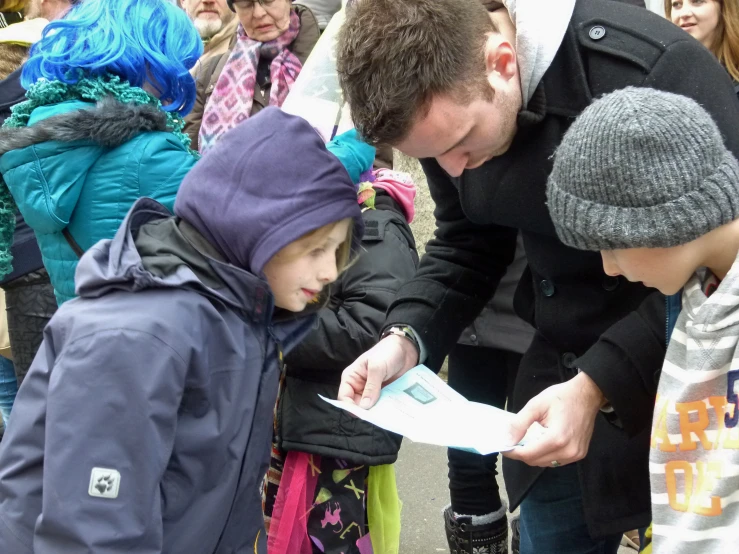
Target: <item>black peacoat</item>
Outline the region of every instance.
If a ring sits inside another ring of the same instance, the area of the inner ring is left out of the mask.
[[[711,113],[722,131],[729,149],[739,155],[739,109],[731,79],[709,51],[678,27],[651,12],[608,0],[578,0],[561,47],[526,109],[518,115],[519,129],[509,152],[455,178],[450,178],[433,159],[421,160],[436,207],[437,232],[428,245],[415,279],[403,286],[389,310],[386,325],[410,324],[418,333],[428,351],[427,365],[438,369],[464,328],[474,320],[494,291],[514,252],[517,231],[522,231],[529,268],[521,280],[515,299],[516,312],[537,329],[532,345],[524,356],[509,409],[518,412],[534,395],[583,371],[596,382],[614,408],[619,423],[603,413],[598,416],[588,456],[578,463],[586,520],[594,538],[645,526],[650,522],[650,495],[648,453],[653,404],[666,344],[664,297],[642,286],[604,275],[600,254],[569,249],[558,240],[547,210],[545,190],[554,152],[571,122],[597,97],[628,86],[652,87],[693,97]],[[543,470],[505,459],[504,473],[512,508],[516,508]]]

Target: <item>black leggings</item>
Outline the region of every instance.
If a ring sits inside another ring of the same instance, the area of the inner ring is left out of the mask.
[[[28,274],[4,285],[6,296],[6,306],[10,344],[17,378],[20,386],[43,340],[43,333],[46,326],[57,309],[57,302],[46,270],[42,269]]]
[[[502,350],[457,344],[449,356],[449,385],[469,400],[487,404],[504,409],[507,398],[511,391],[522,355]],[[499,510],[502,505],[496,478],[497,453],[484,456],[455,449],[448,449],[449,485],[452,509],[455,513],[467,515],[484,515]]]

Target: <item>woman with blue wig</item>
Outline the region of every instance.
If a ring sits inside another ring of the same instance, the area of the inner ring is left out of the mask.
[[[133,203],[140,197],[152,197],[171,210],[181,181],[197,159],[183,130],[183,117],[191,110],[195,99],[195,83],[189,72],[203,51],[200,37],[184,12],[168,0],[86,0],[74,6],[67,16],[46,26],[42,40],[35,45],[21,75],[28,100],[16,106],[0,134],[0,278],[12,270],[11,246],[16,205],[36,235],[59,305],[75,296],[74,275],[80,255],[99,240],[113,237]]]

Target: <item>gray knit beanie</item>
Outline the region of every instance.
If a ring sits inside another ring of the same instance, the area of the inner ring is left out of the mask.
[[[548,207],[558,235],[566,245],[583,250],[605,250],[646,247],[650,248],[669,247],[685,244],[739,217],[739,162],[726,148],[719,130],[709,114],[693,99],[652,89],[630,87],[606,95],[589,106],[570,127],[557,151],[547,186]]]

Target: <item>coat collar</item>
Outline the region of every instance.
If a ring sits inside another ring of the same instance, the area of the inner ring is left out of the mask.
[[[536,90],[527,108],[519,113],[519,125],[526,126],[538,123],[548,114],[573,118],[578,116],[593,100],[587,80],[576,31],[571,23],[567,29],[564,39],[553,61]]]

